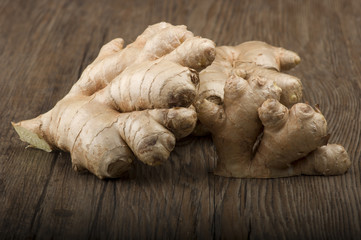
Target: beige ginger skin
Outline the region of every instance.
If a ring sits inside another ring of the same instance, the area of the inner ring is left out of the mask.
[[[302,98],[302,87],[300,79],[281,72],[297,65],[301,61],[297,53],[256,41],[248,42],[232,47],[224,46],[215,48],[214,42],[195,36],[183,26],[176,26],[166,23],[160,23],[148,27],[135,41],[123,49],[124,40],[118,38],[103,46],[94,62],[88,66],[67,95],[57,103],[53,109],[35,118],[13,124],[21,139],[34,147],[47,151],[58,149],[70,152],[74,169],[78,171],[88,170],[100,178],[109,178],[120,177],[129,170],[135,158],[149,165],[157,165],[167,160],[177,140],[186,136],[194,130],[197,120],[201,122],[196,129],[199,135],[210,130],[218,155],[218,161],[215,174],[228,177],[251,178],[269,178],[293,176],[302,174],[311,175],[333,175],[345,173],[351,164],[348,154],[342,146],[334,144],[327,144],[329,136],[326,121],[319,109],[300,102]]]
[[[74,169],[79,171],[88,170],[100,178],[110,178],[122,176],[131,166],[132,161],[136,158],[149,165],[156,165],[167,160],[176,143],[176,139],[184,137],[191,133],[196,123],[197,117],[194,108],[190,107],[197,93],[199,80],[197,72],[209,65],[215,58],[215,46],[213,42],[207,39],[196,37],[183,26],[176,26],[166,23],[160,23],[148,27],[134,42],[123,49],[123,39],[116,39],[102,47],[98,56],[93,63],[89,65],[67,95],[57,103],[55,107],[46,113],[32,119],[13,124],[21,139],[34,147],[47,151],[58,149],[70,152]]]
[[[280,48],[274,47],[263,42],[255,41],[249,41],[233,47],[223,46],[216,48],[216,57],[213,63],[199,74],[201,81],[198,99],[207,99],[211,101],[219,103],[223,102],[224,94],[224,85],[227,78],[234,76],[238,76],[247,79],[251,77],[267,79],[274,81],[282,90],[281,97],[281,103],[289,107],[298,102],[302,99],[302,85],[300,80],[293,76],[279,72],[282,70],[287,70],[292,68],[300,62],[300,58],[296,53]]]
[[[198,129],[206,129],[210,131],[218,154],[218,160],[215,174],[220,176],[244,178],[269,178],[293,176],[302,174],[313,175],[333,175],[345,173],[351,164],[348,154],[342,146],[334,144],[324,145],[328,142],[327,124],[325,119],[319,110],[303,103],[299,103],[302,97],[302,86],[300,80],[295,77],[279,72],[292,68],[300,62],[300,58],[296,53],[280,48],[274,47],[262,42],[253,41],[244,43],[234,47],[225,46],[216,48],[216,57],[213,63],[200,73],[200,89],[196,106],[199,120],[205,128],[198,125]]]

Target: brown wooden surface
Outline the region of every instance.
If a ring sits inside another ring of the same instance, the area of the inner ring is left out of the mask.
[[[0,5],[0,190],[0,239],[68,238],[195,239],[358,239],[361,235],[361,182],[360,145],[361,121],[361,2],[357,0],[347,1],[326,0],[318,1],[220,1],[216,0],[164,1],[85,1],[61,0],[57,1],[35,0],[31,1],[1,0]],[[82,71],[95,57],[102,45],[113,38],[122,37],[129,43],[149,25],[163,20],[176,24],[184,24],[197,35],[213,39],[218,45],[235,44],[249,40],[261,40],[299,52],[302,63],[290,73],[302,79],[304,87],[304,99],[312,104],[320,104],[332,134],[330,142],[344,144],[352,160],[351,170],[346,175],[331,177],[298,177],[268,180],[253,179],[249,180],[229,179],[213,176],[211,172],[217,158],[210,138],[191,139],[177,147],[166,164],[153,168],[137,163],[135,179],[102,181],[89,174],[78,174],[72,170],[69,155],[65,153],[50,153],[24,148],[9,122],[31,118],[48,110],[67,93]]]

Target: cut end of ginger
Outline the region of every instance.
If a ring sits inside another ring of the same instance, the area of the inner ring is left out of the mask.
[[[43,139],[41,138],[35,133],[23,127],[18,123],[13,123],[12,121],[12,125],[22,141],[29,143],[29,146],[27,147],[34,147],[43,150],[47,152],[51,152],[52,150],[51,146]]]

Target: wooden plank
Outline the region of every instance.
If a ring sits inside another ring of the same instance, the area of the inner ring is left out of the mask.
[[[95,177],[89,174],[80,175],[72,170],[69,161],[68,154],[63,154],[57,159],[53,174],[49,182],[48,190],[45,195],[41,210],[34,221],[33,234],[40,238],[58,237],[63,238],[157,238],[173,238],[178,239],[212,237],[212,224],[214,211],[212,180],[213,176],[209,177],[207,167],[212,164],[204,161],[214,160],[214,151],[209,151],[212,147],[209,139],[190,139],[191,145],[178,145],[169,162],[161,166],[153,168],[139,163],[135,165],[135,178],[128,180],[112,180],[100,181]]]
[[[207,1],[203,0],[182,2],[174,1],[75,1],[65,0],[53,2],[38,0],[32,1],[0,1],[0,121],[4,123],[0,127],[0,234],[3,238],[133,238],[217,239],[221,238],[274,239],[345,239],[356,238],[361,235],[361,211],[359,203],[361,199],[360,159],[361,111],[361,48],[359,40],[361,36],[361,6],[357,0],[345,2],[340,0],[304,1]],[[289,73],[303,79],[305,99],[312,104],[320,104],[332,134],[330,141],[344,145],[353,161],[351,170],[346,175],[333,177],[300,177],[268,180],[250,179],[231,179],[216,177],[211,174],[216,156],[210,138],[189,139],[178,145],[165,165],[153,168],[137,163],[134,170],[136,178],[125,180],[111,180],[101,181],[89,174],[78,174],[71,169],[70,156],[65,153],[47,153],[32,149],[25,149],[10,126],[9,122],[33,117],[48,110],[67,93],[82,71],[95,57],[102,44],[116,37],[123,37],[128,44],[149,25],[161,21],[168,21],[174,24],[184,24],[196,34],[213,39],[219,44],[236,44],[250,40],[260,40],[296,51],[302,57],[302,63]]]
[[[1,8],[1,34],[1,53],[0,62],[2,75],[1,80],[1,97],[0,108],[2,125],[1,129],[0,162],[1,168],[0,177],[2,184],[2,198],[0,210],[1,220],[0,231],[2,236],[17,236],[23,238],[28,237],[28,231],[31,227],[35,216],[41,205],[48,186],[48,181],[53,171],[57,154],[47,154],[43,152],[32,150],[24,150],[24,145],[19,144],[19,141],[11,128],[10,121],[25,117],[29,117],[43,108],[50,107],[41,97],[34,97],[34,91],[45,98],[51,98],[51,93],[40,90],[43,85],[41,81],[29,81],[28,74],[33,72],[33,77],[37,72],[41,74],[41,70],[32,72],[31,69],[39,56],[39,52],[44,43],[57,12],[57,4],[46,6],[46,12],[38,1],[39,8],[33,9],[25,3],[15,2],[4,2]]]

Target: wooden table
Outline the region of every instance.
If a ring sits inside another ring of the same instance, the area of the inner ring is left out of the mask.
[[[61,0],[57,1],[35,0],[31,1],[1,0],[0,5],[0,111],[1,115],[0,140],[0,239],[34,239],[81,239],[85,238],[108,239],[174,239],[348,239],[361,237],[361,179],[360,150],[361,116],[361,6],[360,0],[284,1],[249,0],[245,1],[190,0],[186,1],[101,1]],[[289,73],[302,79],[304,87],[304,100],[313,105],[318,103],[328,122],[332,142],[344,145],[352,159],[352,167],[346,175],[332,177],[306,176],[268,180],[254,179],[231,179],[214,176],[212,172],[217,158],[210,138],[192,138],[178,145],[167,163],[158,167],[150,167],[136,163],[136,178],[125,180],[100,180],[89,174],[79,174],[72,170],[69,153],[48,153],[33,149],[26,149],[9,123],[34,117],[48,110],[67,93],[84,69],[95,57],[103,44],[120,35],[128,44],[149,25],[161,21],[187,25],[195,34],[212,39],[219,45],[231,45],[250,40],[260,40],[298,52],[303,62]]]

